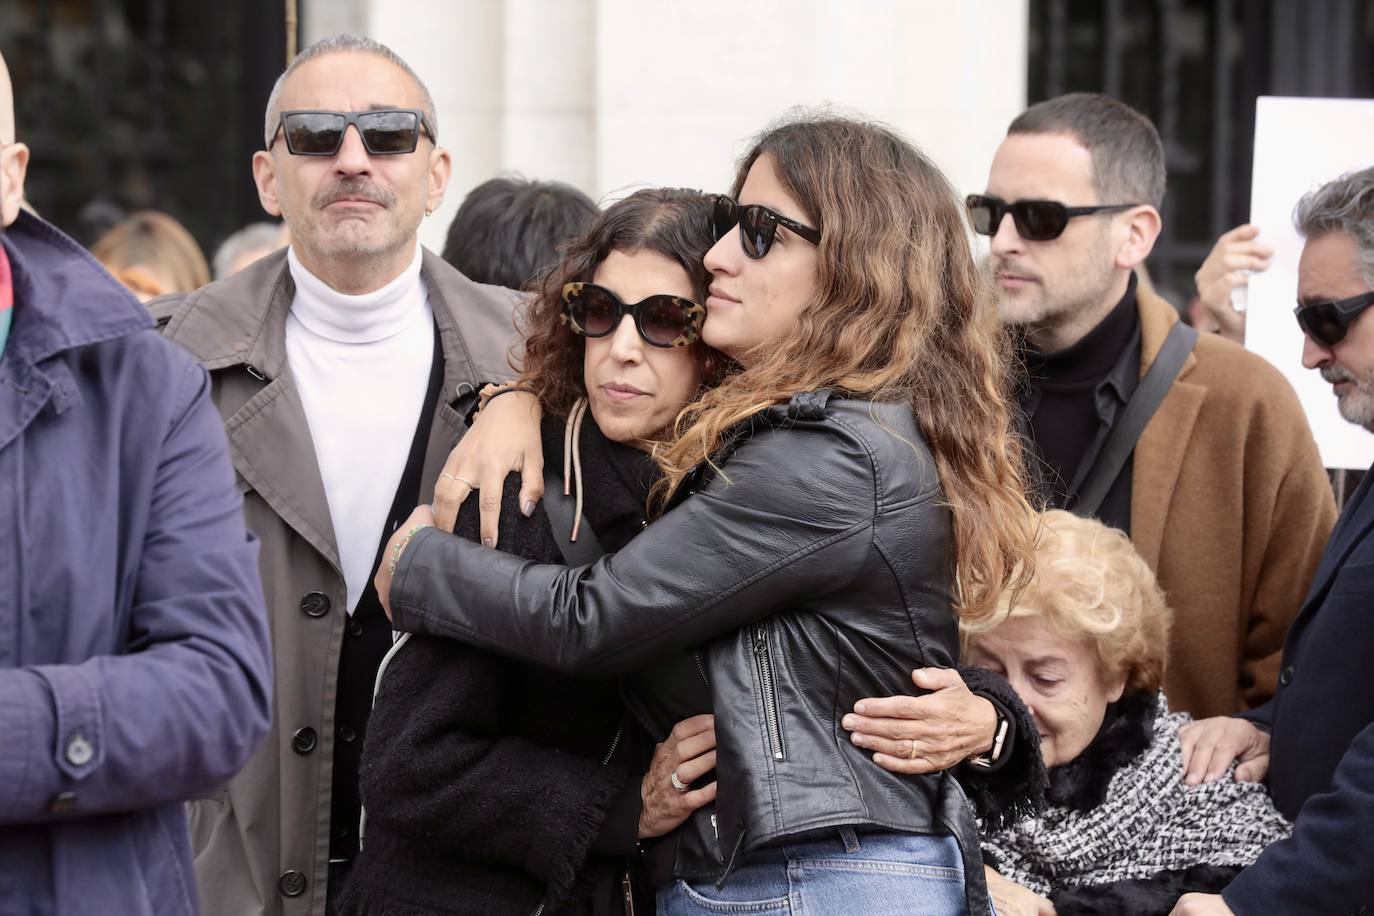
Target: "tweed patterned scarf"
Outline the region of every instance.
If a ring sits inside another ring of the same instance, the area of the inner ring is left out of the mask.
[[[1184,785],[1179,729],[1192,718],[1184,713],[1170,714],[1162,692],[1140,711],[1153,716],[1146,747],[1112,773],[1099,803],[1087,808],[1056,797],[1039,816],[1023,819],[1003,830],[984,833],[983,846],[986,860],[1007,878],[1043,895],[1067,888],[1151,878],[1162,872],[1181,871],[1201,864],[1243,867],[1252,863],[1266,846],[1289,835],[1292,826],[1276,811],[1262,784],[1234,782],[1231,772],[1217,782],[1192,787]]]

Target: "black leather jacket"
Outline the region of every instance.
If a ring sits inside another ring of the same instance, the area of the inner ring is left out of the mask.
[[[429,529],[415,535],[398,563],[390,596],[397,629],[446,636],[567,672],[598,677],[630,673],[679,650],[703,647],[716,720],[718,797],[712,825],[699,816],[688,832],[712,847],[703,860],[697,841],[681,844],[679,877],[726,872],[738,852],[843,826],[957,835],[965,849],[967,868],[981,880],[976,835],[958,784],[946,773],[920,777],[896,775],[875,765],[869,753],[854,746],[839,722],[859,698],[912,692],[910,673],[915,667],[955,665],[959,648],[953,601],[954,560],[950,512],[942,500],[937,471],[908,406],[837,398],[816,391],[762,412],[740,430],[716,477],[699,471],[675,506],[618,553],[582,568],[532,564]]]

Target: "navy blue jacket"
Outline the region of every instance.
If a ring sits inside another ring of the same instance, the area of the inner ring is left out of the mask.
[[[1287,637],[1277,692],[1269,702],[1244,715],[1273,731],[1268,782],[1278,809],[1296,823],[1292,837],[1270,847],[1222,893],[1238,916],[1275,913],[1361,914],[1374,911],[1374,493],[1370,493],[1374,473],[1368,473],[1345,509],[1332,534],[1306,600]]]
[[[191,357],[155,333],[150,315],[74,242],[41,220],[24,214],[4,235],[4,247],[14,272],[15,311],[9,340],[0,362],[0,913],[13,916],[77,913],[188,914],[199,910],[182,801],[220,786],[244,763],[270,724],[271,658],[254,542],[247,533],[220,417],[210,400],[207,374]]]

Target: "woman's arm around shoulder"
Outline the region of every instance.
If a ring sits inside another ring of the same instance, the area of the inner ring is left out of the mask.
[[[738,446],[713,479],[696,489],[617,554],[580,568],[522,562],[426,528],[410,541],[398,563],[390,600],[397,628],[447,636],[557,669],[592,676],[624,673],[667,653],[694,646],[751,621],[849,584],[846,571],[857,572],[872,544],[877,482],[872,453],[862,438],[832,420],[792,420],[759,429]]]

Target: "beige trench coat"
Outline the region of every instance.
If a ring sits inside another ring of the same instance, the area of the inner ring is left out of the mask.
[[[244,495],[248,527],[261,539],[260,566],[271,624],[275,663],[274,717],[268,737],[236,778],[224,789],[189,804],[188,815],[203,910],[206,916],[324,916],[328,868],[335,702],[339,658],[346,620],[345,589],[329,511],[302,402],[285,357],[285,322],[295,292],[283,251],[266,257],[241,273],[185,296],[165,297],[149,306],[165,322],[164,334],[190,351],[211,373],[214,399],[225,422],[238,484]],[[430,495],[447,456],[465,430],[463,419],[481,383],[511,376],[506,354],[515,337],[513,315],[519,294],[470,281],[430,251],[423,252],[422,272],[441,338],[444,380],[424,463],[421,494]],[[318,738],[306,753],[293,749],[293,733],[308,726]]]

